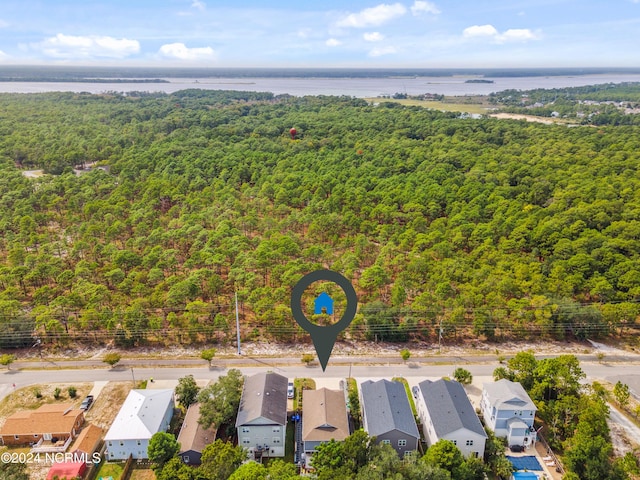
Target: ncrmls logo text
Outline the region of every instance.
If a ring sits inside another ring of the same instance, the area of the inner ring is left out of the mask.
[[[81,462],[89,464],[90,463],[100,463],[101,459],[100,453],[96,452],[91,455],[87,453],[77,452],[57,452],[53,453],[45,453],[44,462],[53,464],[56,463],[67,463],[65,462],[79,463]]]

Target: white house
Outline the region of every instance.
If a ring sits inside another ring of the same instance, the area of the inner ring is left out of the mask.
[[[287,392],[288,378],[272,372],[268,373],[259,373],[247,378],[244,383],[243,390],[236,422],[238,437],[238,444],[246,449],[257,458],[262,456],[283,457],[285,453],[285,443],[287,416]]]
[[[416,408],[423,426],[423,430],[429,446],[442,439],[453,441],[465,457],[474,456],[483,457],[487,435],[461,384],[456,381],[440,379],[436,381],[424,380],[413,390],[416,401]]]
[[[520,383],[510,381],[506,379],[502,379],[496,382],[484,384],[480,405],[485,424],[494,432],[497,437],[506,437],[509,446],[516,445],[527,447],[536,441],[536,432],[533,425],[537,408]]]
[[[126,460],[130,455],[135,459],[144,459],[148,458],[147,450],[149,441],[155,433],[168,430],[173,413],[174,407],[173,389],[135,389],[130,392],[105,437],[107,460]]]

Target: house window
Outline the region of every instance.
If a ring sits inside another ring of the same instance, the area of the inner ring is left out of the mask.
[[[472,446],[473,444],[473,440],[466,440],[466,446]]]
[[[34,434],[34,437],[37,438],[38,438],[39,435],[38,434]]]
[[[112,442],[110,440],[108,443],[108,446],[112,447],[110,446],[112,446]]]
[[[250,432],[250,428],[248,427],[242,427],[242,433],[248,433]]]
[[[242,441],[243,444],[250,444],[250,439],[248,438],[244,438]]]
[[[19,435],[14,435],[14,439],[17,440],[19,439]]]
[[[522,413],[522,411],[515,411],[514,414],[518,416],[522,416],[523,411]]]
[[[137,440],[137,445],[140,446],[141,445],[141,441],[139,440]]]
[[[381,443],[384,444],[385,444],[389,445],[391,442],[390,440],[384,439],[386,440],[382,440]]]
[[[457,446],[457,440],[452,440],[452,443]]]
[[[120,446],[124,446],[124,442],[122,441],[120,441]]]
[[[280,428],[279,426],[277,427],[273,427],[273,433],[278,433],[280,432]]]
[[[399,447],[403,447],[406,446],[407,442],[406,439],[399,439],[398,441],[398,445]]]
[[[183,460],[185,463],[189,463],[190,459],[191,458],[187,455],[186,454],[183,458]]]
[[[272,443],[277,444],[281,443],[280,442],[280,439],[277,437],[273,437],[272,442]]]

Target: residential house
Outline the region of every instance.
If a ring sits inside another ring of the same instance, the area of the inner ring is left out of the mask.
[[[506,437],[508,446],[516,445],[527,447],[536,441],[536,432],[533,426],[537,408],[520,383],[502,379],[496,382],[484,384],[480,405],[485,424],[494,432],[497,437]]]
[[[238,444],[246,449],[257,458],[263,455],[273,457],[284,457],[287,416],[287,377],[271,372],[266,373],[259,373],[245,379],[236,422],[238,438]]]
[[[303,397],[302,435],[305,453],[309,454],[313,452],[317,446],[331,440],[342,441],[350,435],[350,431],[344,392],[322,388],[317,390],[303,390]]]
[[[389,444],[394,448],[401,457],[418,449],[420,436],[404,385],[399,382],[393,382],[385,379],[374,382],[370,380],[361,383],[360,400],[364,430],[371,436],[375,436],[378,443]]]
[[[66,447],[78,434],[84,422],[84,411],[74,408],[73,404],[49,404],[40,406],[37,410],[19,411],[8,417],[0,430],[0,438],[3,445],[22,445],[41,444],[48,442],[60,445],[60,441]]]
[[[172,389],[135,389],[130,392],[105,437],[106,447],[106,456],[108,460],[126,460],[130,455],[134,459],[148,459],[147,449],[149,441],[155,433],[168,430],[174,409],[174,398]]]
[[[458,381],[440,379],[436,381],[425,380],[413,391],[416,398],[416,409],[423,425],[424,433],[429,446],[442,439],[450,440],[458,447],[465,457],[472,456],[483,456],[487,435],[466,394],[462,385]]]
[[[177,439],[181,447],[179,454],[180,457],[185,464],[196,466],[201,464],[201,457],[204,447],[215,440],[215,431],[211,428],[206,429],[198,422],[200,415],[200,403],[193,403],[188,409]]]
[[[88,424],[83,428],[70,450],[70,452],[76,454],[76,457],[83,456],[84,458],[91,459],[93,453],[97,451],[102,439],[103,431],[100,427],[92,424]]]

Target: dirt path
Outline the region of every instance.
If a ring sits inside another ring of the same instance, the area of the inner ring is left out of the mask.
[[[640,428],[632,422],[613,405],[609,403],[610,413],[608,422],[611,432],[611,437],[615,454],[622,456],[628,452],[632,451],[634,447],[640,446]]]

